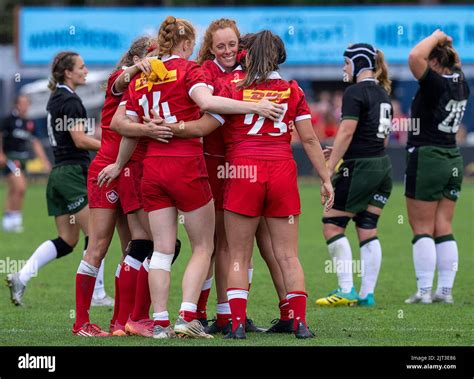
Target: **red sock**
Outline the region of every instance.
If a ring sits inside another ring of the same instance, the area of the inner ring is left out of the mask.
[[[168,320],[154,320],[154,325],[158,325],[164,327],[168,327],[170,325],[170,321]]]
[[[120,273],[119,283],[120,299],[119,312],[117,318],[117,322],[121,325],[125,325],[126,321],[127,322],[134,305],[135,296],[138,271],[124,262]]]
[[[290,316],[290,306],[288,301],[285,297],[285,299],[283,299],[279,302],[280,316],[280,320],[287,321],[291,319]]]
[[[218,312],[217,317],[217,321],[216,319],[217,326],[222,327],[226,326],[230,321],[232,317],[232,315],[230,314],[219,314]]]
[[[294,311],[293,312],[294,323],[295,331],[299,321],[301,321],[306,324],[306,305],[307,293],[302,291],[292,291],[287,294],[287,299],[289,303],[290,311]]]
[[[136,283],[135,300],[131,318],[133,321],[137,321],[145,319],[149,319],[149,312],[151,301],[149,286],[148,277],[148,272],[144,266],[146,263],[144,262],[140,268],[138,274]]]
[[[227,288],[227,295],[231,311],[232,323],[232,331],[235,331],[240,323],[246,323],[246,311],[248,292],[247,290],[239,288]]]
[[[197,312],[185,311],[183,310],[179,312],[180,315],[186,322],[190,322],[196,319],[197,319]]]
[[[197,307],[197,314],[199,319],[207,319],[207,315],[206,310],[207,303],[210,292],[210,288],[202,290],[201,291],[200,296],[198,300]]]
[[[113,327],[117,318],[119,311],[120,298],[119,283],[119,278],[116,274],[115,279],[115,292],[114,299],[115,297],[114,304],[114,309],[112,318],[110,323],[111,327]]]
[[[76,276],[76,319],[74,327],[77,329],[81,327],[85,323],[89,323],[89,311],[95,285],[96,277],[91,276],[83,274],[77,273]]]
[[[223,327],[227,325],[230,321],[232,316],[231,316],[229,303],[227,302],[223,302],[225,303],[218,303],[216,307],[217,309],[217,318],[216,322],[219,327]]]

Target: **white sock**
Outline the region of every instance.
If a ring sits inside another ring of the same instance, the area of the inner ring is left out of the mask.
[[[444,294],[451,294],[451,292],[458,268],[458,249],[457,244],[452,235],[447,236],[436,239],[436,250],[438,274],[437,293]]]
[[[195,312],[197,311],[197,304],[192,303],[188,302],[182,302],[181,304],[180,311]]]
[[[97,276],[94,288],[93,297],[95,299],[101,299],[105,297],[106,296],[104,280],[104,272],[105,258],[104,258],[101,263]],[[86,249],[83,253],[83,256],[87,255],[86,254]]]
[[[150,266],[150,258],[149,260],[148,258],[144,260],[143,265],[143,266],[147,272],[149,272]]]
[[[158,321],[165,321],[169,320],[169,315],[167,311],[161,311],[163,312],[153,313],[153,320]]]
[[[28,260],[27,262],[19,272],[19,278],[22,283],[26,286],[32,276],[37,276],[39,269],[57,257],[57,251],[56,247],[52,241],[49,240],[44,242],[39,246]]]
[[[139,270],[142,264],[142,262],[141,262],[135,258],[131,257],[132,256],[127,255],[124,260],[124,263],[131,267],[132,268],[137,271]]]
[[[119,278],[120,276],[121,269],[122,265],[120,264],[118,264],[115,275],[116,278]]]
[[[210,289],[212,287],[213,277],[210,278],[205,280],[203,285],[201,291],[204,291]]]
[[[11,214],[10,212],[6,213],[5,213],[2,221],[2,225],[5,230],[9,230],[9,229],[13,228],[14,224],[14,219]]]
[[[432,237],[428,235],[418,235],[414,237],[413,248],[413,256],[418,290],[423,293],[432,289],[434,276],[436,267],[436,249],[434,241]]]
[[[231,314],[231,312],[229,302],[224,302],[226,303],[218,303],[216,306],[216,313],[219,314],[223,314],[228,315],[226,314]]]
[[[350,245],[347,237],[341,234],[342,235],[336,236],[336,240],[329,239],[328,248],[329,254],[332,259],[337,273],[338,281],[339,288],[345,293],[351,292],[353,286],[352,263],[352,254]]]
[[[100,269],[90,264],[83,260],[81,260],[80,264],[77,271],[78,274],[87,275],[93,277],[97,277],[97,275],[99,270]]]
[[[365,298],[369,293],[374,293],[375,285],[376,287],[377,280],[381,265],[382,253],[381,245],[377,237],[374,239],[367,241],[369,242],[362,241],[362,245],[360,248],[361,259],[362,265],[362,274],[361,287],[359,295],[361,298]]]
[[[10,216],[14,225],[17,226],[22,226],[23,219],[22,216],[22,212],[20,211],[11,211],[10,214]]]

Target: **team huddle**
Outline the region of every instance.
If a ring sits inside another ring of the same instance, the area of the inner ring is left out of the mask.
[[[268,30],[241,36],[234,20],[220,19],[209,24],[195,62],[191,61],[197,34],[190,21],[169,16],[162,22],[156,39],[141,37],[132,44],[108,79],[101,123],[102,135],[100,142],[87,135],[87,113],[74,89],[84,84],[88,69],[78,53],[62,52],[53,60],[50,99],[48,103],[48,131],[56,160],[47,187],[48,214],[55,217],[59,238],[42,243],[21,272],[7,276],[13,303],[20,305],[33,265],[37,268],[72,251],[78,241],[80,228],[86,237],[86,249],[76,274],[76,318],[73,328],[74,335],[102,337],[136,335],[161,339],[181,337],[210,339],[218,332],[231,339],[245,339],[247,333],[287,333],[303,339],[316,336],[306,321],[307,296],[303,268],[298,257],[298,225],[301,209],[296,166],[291,147],[291,133],[296,130],[307,155],[321,180],[320,199],[323,207],[322,230],[332,260],[343,263],[337,273],[338,289],[315,303],[320,306],[375,306],[374,294],[382,259],[382,248],[377,235],[377,224],[392,189],[391,161],[384,151],[392,122],[391,85],[383,53],[369,44],[360,43],[349,46],[344,53],[344,74],[351,84],[344,93],[341,122],[333,147],[323,150],[311,124],[311,114],[303,92],[296,81],[284,81],[277,70],[287,59],[283,40]],[[414,47],[409,58],[410,69],[421,85],[412,106],[412,116],[421,119],[421,135],[409,134],[405,192],[410,223],[413,231],[413,252],[418,290],[406,303],[454,302],[451,293],[457,268],[457,246],[452,234],[451,223],[462,180],[462,159],[454,138],[466,106],[469,90],[450,37],[438,30]],[[247,315],[247,300],[253,276],[252,254],[255,240],[272,278],[278,298],[279,317],[269,329],[258,328]],[[108,332],[90,321],[89,311],[105,256],[117,228],[124,258],[116,270],[114,310]],[[192,252],[182,279],[182,303],[173,325],[168,310],[172,265],[179,257],[178,218],[186,230]],[[354,289],[351,248],[344,231],[352,218],[358,235],[363,272],[360,292]],[[215,321],[208,323],[207,302],[214,279],[217,301]],[[73,129],[58,128],[55,120],[76,119]],[[432,292],[435,269],[438,267],[438,290]],[[88,150],[98,151],[91,163]],[[75,215],[76,224],[69,223],[69,215]],[[453,167],[460,174],[453,177]]]

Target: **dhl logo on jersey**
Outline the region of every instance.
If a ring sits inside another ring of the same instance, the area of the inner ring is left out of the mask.
[[[258,102],[264,98],[274,98],[273,102],[280,103],[284,100],[289,98],[291,91],[289,87],[286,91],[264,90],[255,90],[247,89],[243,91],[243,101],[252,102]]]
[[[139,79],[136,80],[135,88],[135,92],[143,88],[148,87],[149,92],[153,86],[153,85],[166,83],[176,81],[177,79],[177,71],[175,70],[171,70],[170,72],[169,70],[167,75],[164,79],[160,80],[159,78],[155,79],[157,80],[149,79],[142,73],[142,74]]]
[[[175,81],[177,80],[177,71],[175,70],[168,71],[164,65],[160,60],[151,60],[151,66],[152,70],[151,74],[147,77],[143,72],[140,77],[136,82],[135,90],[137,91],[143,88],[148,87],[148,91],[151,91],[153,85],[165,83]]]

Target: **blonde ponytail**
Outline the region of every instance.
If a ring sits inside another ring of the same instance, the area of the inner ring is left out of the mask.
[[[376,66],[375,77],[379,83],[387,92],[389,95],[391,92],[391,81],[389,78],[388,67],[384,58],[384,54],[381,50],[377,49],[376,52]]]

